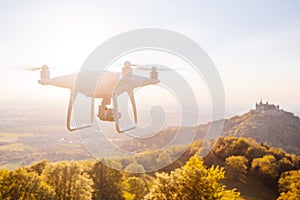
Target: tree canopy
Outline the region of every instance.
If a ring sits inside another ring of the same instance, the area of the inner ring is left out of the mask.
[[[24,168],[20,168],[14,171],[0,170],[0,199],[18,199],[22,200],[31,199],[35,200],[44,199],[55,199],[55,194],[53,190],[37,173],[33,172],[29,172]]]
[[[92,186],[93,184],[92,180],[87,173],[83,172],[83,170],[80,165],[76,162],[72,161],[73,162],[67,162],[63,161],[65,162],[60,162],[48,165],[44,170],[44,174],[46,182],[54,188],[55,192],[57,198],[67,200],[74,200],[81,199],[86,200],[91,199],[92,192],[93,190]]]
[[[226,159],[225,164],[226,176],[227,178],[232,179],[238,180],[244,177],[247,172],[247,165],[246,165],[248,161],[244,156],[231,156],[227,158]]]
[[[281,176],[278,182],[279,191],[281,192],[279,197],[278,200],[298,199],[300,199],[300,170],[291,170],[293,171],[284,172]]]
[[[172,200],[191,199],[195,200],[200,199],[238,199],[239,193],[234,190],[226,190],[224,185],[219,182],[225,178],[223,168],[218,167],[214,167],[208,168],[204,165],[203,159],[202,159],[195,155],[183,166],[173,171],[169,174],[165,173],[156,173],[156,181],[150,191],[146,196],[145,199],[151,200],[158,199],[170,199]]]

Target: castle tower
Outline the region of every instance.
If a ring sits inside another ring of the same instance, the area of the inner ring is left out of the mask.
[[[279,105],[275,106],[274,104],[269,104],[269,103],[267,100],[266,103],[263,103],[261,99],[258,105],[256,102],[255,107],[256,105],[256,110],[279,110]]]

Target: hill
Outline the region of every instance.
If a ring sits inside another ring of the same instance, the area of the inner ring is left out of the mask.
[[[238,116],[225,120],[222,136],[228,136],[230,135],[238,137],[247,137],[255,139],[258,143],[267,143],[274,147],[281,148],[290,153],[300,154],[300,118],[296,116],[292,113],[277,109],[260,109],[259,107],[254,110],[250,110],[250,111],[240,116]]]
[[[258,104],[256,108],[240,116],[236,116],[229,119],[225,119],[222,133],[221,136],[229,136],[253,138],[259,143],[266,143],[274,147],[281,148],[290,153],[300,155],[300,118],[289,112],[285,111],[274,105],[266,104]],[[148,149],[162,147],[168,143],[176,134],[177,143],[182,144],[187,143],[186,138],[186,134],[193,132],[197,129],[197,133],[195,139],[203,139],[211,123],[217,123],[221,121],[215,121],[206,124],[193,127],[172,127],[161,131],[154,136],[146,140],[140,139],[132,140],[131,145],[127,143],[121,144],[121,147],[131,151],[134,150],[139,151],[143,149]],[[141,149],[137,148],[142,145]]]

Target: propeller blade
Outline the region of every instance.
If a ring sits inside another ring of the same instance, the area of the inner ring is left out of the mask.
[[[141,64],[131,63],[128,61],[123,62],[125,63],[116,63],[111,66],[117,66],[124,67],[126,65],[127,66],[131,66],[129,67],[134,66],[141,66]]]
[[[54,67],[49,68],[48,66],[44,65],[41,67],[36,67],[32,66],[24,67],[23,70],[30,71],[36,71],[41,70],[44,66],[50,69],[51,70],[57,70],[57,68],[52,68]]]
[[[161,71],[165,71],[180,70],[184,70],[184,68],[167,68],[162,66],[158,64],[145,64],[147,65],[137,64],[135,62],[135,64],[128,62],[130,61],[126,61],[122,64],[120,64],[120,63],[115,66],[120,66],[125,67],[123,66],[132,67],[134,69],[138,70],[149,71],[154,70]]]
[[[134,71],[135,70],[139,70],[148,71],[153,70],[150,68],[137,66],[133,66]]]
[[[185,70],[182,68],[159,68],[156,70],[161,71],[168,71],[181,70]]]
[[[43,68],[39,67],[25,67],[24,70],[29,71],[35,71],[40,70]]]
[[[152,65],[148,67],[142,66],[138,66],[133,68],[137,70],[150,71],[154,70],[161,71],[166,71],[181,70],[185,70],[182,68],[167,68],[157,67]]]

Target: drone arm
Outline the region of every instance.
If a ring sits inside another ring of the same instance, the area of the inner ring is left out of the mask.
[[[114,109],[113,111],[115,122],[117,132],[119,133],[124,132],[120,129],[119,120],[118,105],[117,98],[118,94],[117,96],[116,90],[113,94],[113,99]]]
[[[136,104],[133,91],[127,91],[127,92],[130,98],[131,104],[133,110],[134,118],[134,124],[133,126],[125,127],[120,127],[120,117],[118,109],[118,99],[117,101],[118,94],[116,90],[113,95],[114,113],[114,117],[116,125],[116,128],[117,132],[121,133],[127,131],[131,130],[135,128],[137,123],[137,113]]]
[[[130,97],[131,103],[133,110],[134,118],[135,126],[137,123],[137,113],[136,104],[133,91],[132,91],[128,92],[128,93]]]
[[[71,128],[71,118],[73,106],[74,98],[74,94],[72,93],[71,92],[70,97],[68,108],[67,121],[67,128],[69,131],[73,131],[76,129]]]

